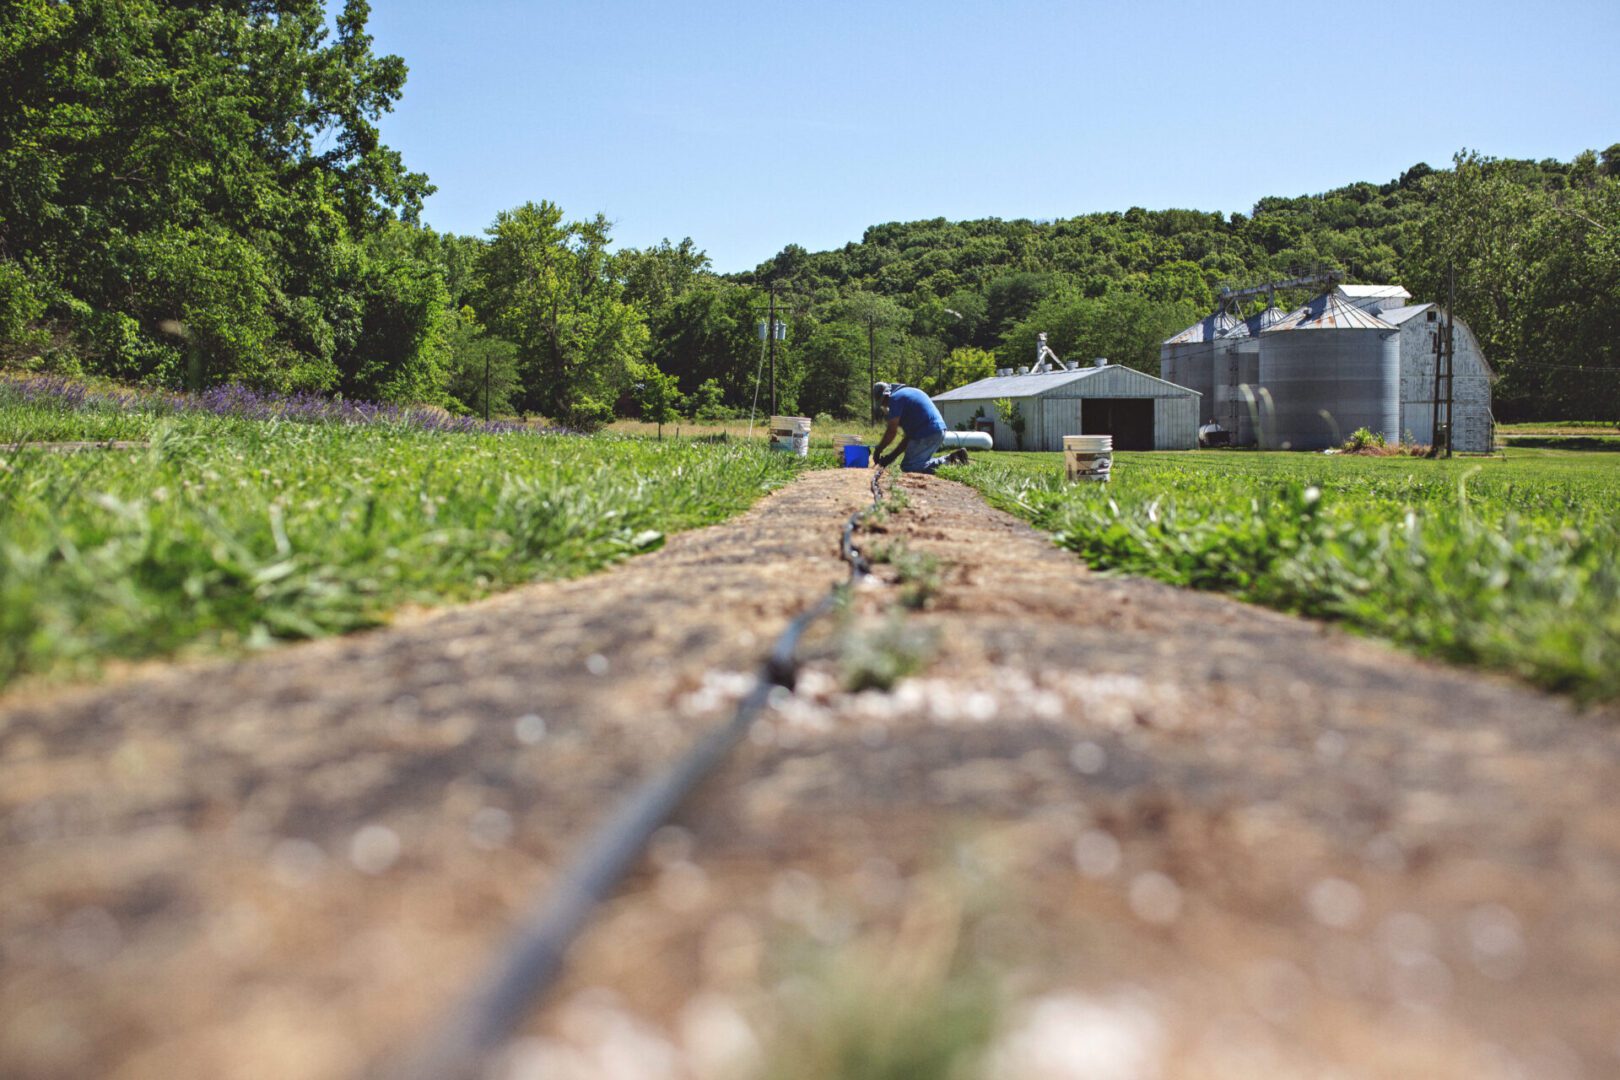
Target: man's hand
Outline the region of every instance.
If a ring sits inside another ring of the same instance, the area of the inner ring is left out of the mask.
[[[899,432],[899,418],[889,419],[885,432],[873,452],[874,459],[880,459],[884,450]]]

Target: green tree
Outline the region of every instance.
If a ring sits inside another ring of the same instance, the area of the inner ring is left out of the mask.
[[[704,380],[691,394],[686,396],[684,404],[687,414],[697,420],[718,420],[731,418],[733,412],[724,403],[724,392],[718,380],[712,378]]]
[[[1195,263],[1182,260],[1160,264],[1150,272],[1142,289],[1143,295],[1152,301],[1189,304],[1196,309],[1207,311],[1213,307],[1214,299],[1213,294],[1201,268]]]
[[[550,202],[530,203],[498,214],[480,262],[479,311],[493,331],[517,345],[523,382],[519,406],[588,430],[610,418],[614,401],[630,387],[649,339],[642,312],[622,299],[623,286],[610,274],[608,224],[601,214],[588,221],[564,223],[562,210]]]
[[[798,397],[798,407],[806,415],[830,414],[839,420],[865,414],[869,396],[865,389],[868,358],[867,327],[846,322],[830,322],[816,325],[801,349],[805,375]]]
[[[1464,317],[1490,357],[1511,358],[1518,352],[1527,297],[1528,249],[1535,221],[1547,211],[1549,196],[1517,183],[1490,159],[1469,151],[1457,154],[1452,170],[1432,174],[1424,183],[1433,203],[1431,213],[1423,220],[1416,245],[1403,266],[1403,279],[1415,296],[1444,299],[1453,271],[1459,297],[1458,314]]]
[[[968,347],[953,349],[942,363],[940,373],[932,379],[921,384],[921,388],[930,394],[937,394],[994,375],[997,367],[995,354],[989,351]]]
[[[151,0],[21,0],[0,8],[0,62],[8,88],[0,98],[0,261],[25,268],[38,309],[28,319],[75,346],[97,370],[124,377],[197,385],[237,378],[271,385],[325,388],[339,384],[341,342],[363,336],[369,283],[353,274],[361,244],[391,217],[413,220],[430,185],[380,142],[375,122],[399,97],[407,74],[403,61],[371,52],[367,3],[347,0],[329,28],[321,0],[226,0],[205,4],[167,4]],[[183,322],[184,339],[161,330]]]
[[[614,256],[612,262],[613,273],[623,284],[625,301],[640,304],[645,313],[652,317],[690,290],[701,279],[708,276],[711,266],[708,256],[689,237],[674,245],[666,238],[657,245],[643,249],[625,249]]]
[[[763,380],[763,349],[755,326],[766,314],[766,297],[755,288],[711,282],[697,285],[664,307],[652,322],[652,341],[649,358],[663,371],[677,377],[684,392],[689,393],[711,378],[723,389],[724,401],[729,408],[747,410],[753,402],[756,379]],[[779,341],[777,351],[778,401],[784,407],[790,407],[799,383],[800,373],[796,347]]]
[[[340,374],[339,387],[345,396],[355,399],[444,405],[447,355],[446,332],[457,316],[450,309],[434,236],[398,222],[384,224],[367,237],[358,254],[353,292],[356,305],[353,333],[340,339],[334,358]]]
[[[658,425],[658,439],[662,439],[662,426],[678,418],[677,406],[681,400],[677,380],[649,365],[644,365],[639,375],[639,380],[636,386],[639,407],[643,418]]]
[[[830,315],[835,320],[864,327],[866,343],[865,385],[869,388],[872,383],[883,377],[894,378],[900,374],[899,357],[893,354],[891,329],[910,323],[910,314],[895,300],[869,291],[857,290],[841,298],[830,306]],[[837,416],[843,416],[837,409],[817,409]]]
[[[1014,367],[1030,363],[1035,355],[1037,333],[1047,332],[1049,346],[1064,359],[1086,362],[1095,357],[1106,357],[1114,362],[1156,375],[1159,369],[1160,343],[1206,313],[1188,302],[1156,301],[1137,293],[1119,291],[1095,298],[1071,295],[1059,296],[1040,305],[1030,316],[1007,333],[998,352],[1003,366]]]
[[[1021,451],[1023,438],[1027,428],[1027,420],[1020,405],[1011,398],[999,398],[992,402],[999,421],[1005,423],[1014,435],[1015,448]]]
[[[515,410],[513,399],[521,387],[516,348],[511,342],[490,335],[477,319],[471,306],[464,306],[449,319],[446,337],[446,362],[449,397],[464,411],[487,418],[511,415]]]

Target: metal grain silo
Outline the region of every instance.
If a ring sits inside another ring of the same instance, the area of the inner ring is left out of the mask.
[[[1213,417],[1231,434],[1232,445],[1253,445],[1257,440],[1256,420],[1261,407],[1259,372],[1260,334],[1285,318],[1284,312],[1269,304],[1264,310],[1238,323],[1217,342],[1214,357]]]
[[[1213,400],[1214,381],[1214,359],[1219,339],[1237,325],[1236,320],[1224,310],[1218,310],[1161,344],[1161,379],[1198,391],[1202,396],[1203,408],[1207,413]],[[1208,420],[1209,416],[1200,416],[1199,423]]]
[[[1264,445],[1280,448],[1322,449],[1341,444],[1353,431],[1363,426],[1396,442],[1400,436],[1400,353],[1398,329],[1332,294],[1324,294],[1285,317],[1260,335],[1258,382],[1269,395],[1272,410],[1261,414],[1259,436]]]

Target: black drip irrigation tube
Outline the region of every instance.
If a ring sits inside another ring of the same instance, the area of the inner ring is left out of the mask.
[[[492,966],[458,1005],[447,1021],[409,1057],[378,1074],[386,1080],[471,1080],[481,1075],[486,1060],[503,1043],[526,1014],[532,1002],[549,989],[561,972],[565,953],[595,911],[636,863],[653,833],[669,819],[686,796],[729,754],[764,710],[777,688],[793,689],[798,671],[797,647],[809,626],[835,609],[841,593],[870,574],[871,564],[855,543],[855,533],[866,516],[878,508],[882,500],[884,467],[876,466],[871,481],[873,507],[852,513],[842,528],[840,554],[851,570],[848,582],[835,585],[823,598],[793,619],[773,644],[754,683],[729,720],[707,732],[672,766],[642,782],[613,812],[533,911],[519,923]]]

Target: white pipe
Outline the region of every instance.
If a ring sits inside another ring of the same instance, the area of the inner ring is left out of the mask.
[[[993,449],[993,439],[989,433],[978,431],[946,431],[941,446],[946,449],[958,448],[989,451]]]

